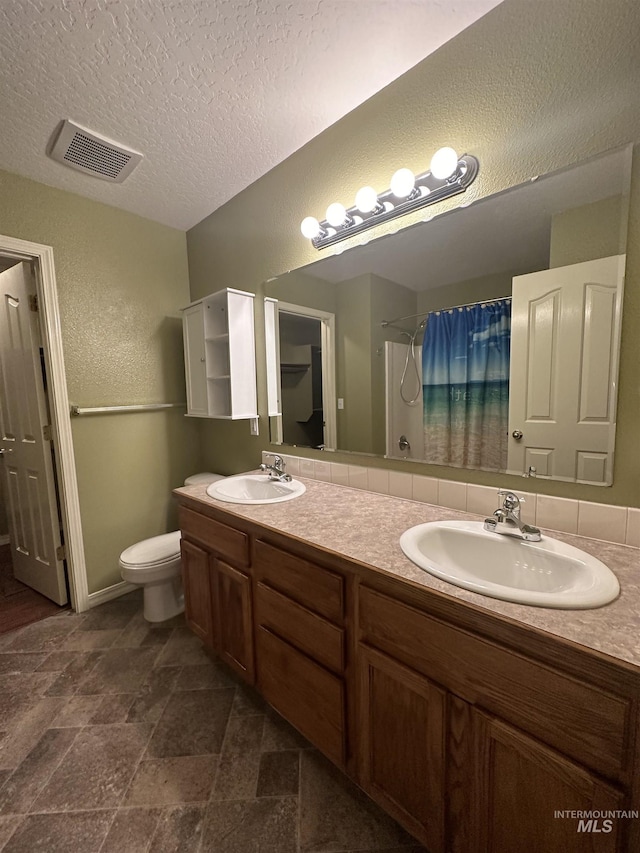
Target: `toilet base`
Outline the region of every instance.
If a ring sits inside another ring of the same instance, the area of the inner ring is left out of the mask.
[[[183,612],[185,608],[181,579],[179,577],[160,583],[145,584],[143,594],[143,613],[145,620],[154,623],[166,621]]]

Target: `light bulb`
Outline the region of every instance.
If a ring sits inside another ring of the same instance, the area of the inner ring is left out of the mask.
[[[370,186],[363,186],[357,193],[355,199],[355,205],[361,212],[366,213],[374,211],[379,204],[377,194],[374,188]]]
[[[326,211],[326,220],[332,225],[336,227],[343,225],[347,217],[346,210],[342,204],[336,202],[329,205]]]
[[[320,224],[316,218],[308,215],[301,223],[301,231],[304,237],[311,239],[316,238],[321,232]]]
[[[436,151],[431,160],[430,167],[431,174],[438,179],[446,179],[452,176],[456,172],[458,165],[458,156],[455,150],[450,147],[444,147]]]
[[[405,198],[409,196],[415,187],[415,177],[413,172],[407,168],[401,168],[395,172],[391,179],[390,188],[394,195],[400,198]]]

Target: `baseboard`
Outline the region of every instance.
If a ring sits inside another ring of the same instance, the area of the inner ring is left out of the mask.
[[[4,545],[9,544],[10,540],[8,534],[4,535],[0,535],[0,546]]]
[[[106,602],[120,597],[138,588],[140,586],[124,581],[118,583],[101,590],[88,594],[88,607],[92,608]]]

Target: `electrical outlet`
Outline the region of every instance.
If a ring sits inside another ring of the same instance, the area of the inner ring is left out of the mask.
[[[250,419],[250,434],[253,436],[259,436],[259,418],[255,417]]]
[[[343,410],[344,408],[344,398],[338,398],[337,401],[337,406],[338,410]]]

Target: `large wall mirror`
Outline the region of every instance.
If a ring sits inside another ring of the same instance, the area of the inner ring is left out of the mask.
[[[631,165],[630,145],[561,171],[551,173],[353,249],[325,258],[266,283],[267,353],[271,439],[274,444],[323,448],[481,470],[526,474],[592,484],[611,485],[615,436],[617,379]]]

